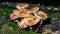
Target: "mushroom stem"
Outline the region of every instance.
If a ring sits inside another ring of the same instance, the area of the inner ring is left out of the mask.
[[[41,21],[38,26],[35,30],[35,32],[37,32],[41,26],[41,25],[43,21],[41,18]]]
[[[29,27],[31,32],[33,31],[33,27]]]
[[[20,22],[17,20],[13,21],[16,22],[19,24]]]
[[[40,20],[37,22],[41,21],[38,26],[35,30],[35,32],[37,32],[41,26],[42,22],[43,22],[42,18],[35,13],[34,14],[37,18],[38,19]]]

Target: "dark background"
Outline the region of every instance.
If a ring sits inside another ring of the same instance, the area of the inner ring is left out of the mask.
[[[0,0],[0,2],[17,2],[28,3],[36,3],[34,4],[38,3],[46,5],[59,5],[60,4],[60,0]]]

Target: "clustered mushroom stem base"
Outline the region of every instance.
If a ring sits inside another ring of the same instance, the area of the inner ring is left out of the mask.
[[[35,30],[35,32],[37,32],[41,26],[41,25],[43,21],[41,18],[41,21],[38,26]]]

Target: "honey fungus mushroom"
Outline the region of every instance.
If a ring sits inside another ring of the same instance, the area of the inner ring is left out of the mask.
[[[42,11],[39,11],[39,7],[34,7],[30,9],[26,9],[26,6],[27,8],[29,4],[17,4],[16,7],[18,9],[13,10],[13,12],[10,16],[11,20],[18,19],[16,18],[20,18],[23,20],[19,21],[20,20],[16,20],[14,21],[18,23],[19,28],[23,29],[27,27],[30,27],[37,24],[41,19],[44,20],[48,18],[47,14]],[[41,22],[40,24],[42,24]],[[33,14],[35,15],[32,15]],[[23,18],[24,19],[22,19],[22,18]]]
[[[40,9],[37,7],[32,8],[31,10],[27,9],[19,10],[17,9],[13,10],[13,12],[10,16],[11,19],[13,20],[19,17],[20,18],[30,17],[32,15],[29,13],[33,13],[38,11]]]
[[[13,20],[19,17],[19,18],[23,18],[28,17],[31,15],[27,13],[25,9],[23,10],[19,10],[15,9],[14,11],[13,9],[13,12],[10,16],[11,19]]]
[[[48,16],[45,12],[41,11],[38,11],[37,14],[39,16],[44,20],[45,20],[49,17]]]
[[[29,6],[29,4],[25,3],[19,3],[21,4],[17,4],[16,7],[16,8],[20,10],[21,9],[23,9]]]
[[[13,20],[19,17],[17,15],[19,14],[19,10],[15,9],[17,10],[13,10],[13,12],[10,16],[10,19]]]
[[[39,7],[33,7],[31,10],[33,11],[29,13],[31,13],[35,14],[36,17],[40,19],[46,20],[48,17],[48,15],[43,11],[39,10]]]
[[[27,12],[30,13],[34,13],[38,12],[39,8],[40,7],[34,7],[29,10],[28,8]]]
[[[34,13],[38,12],[39,8],[40,7],[34,7],[31,9],[33,13]]]
[[[28,12],[35,14],[34,16],[35,16],[40,19],[46,20],[48,17],[48,15],[43,11],[39,10],[39,7],[34,7],[31,9],[32,10]]]
[[[44,17],[48,15],[45,15],[45,13],[41,11],[42,12],[32,13],[35,15],[31,15],[28,17],[23,16],[25,17],[20,21],[16,21],[18,24],[19,28],[23,29],[29,26],[32,26],[36,24],[41,20],[39,19],[44,19],[44,20],[48,18],[49,17]],[[20,13],[19,12],[19,14],[20,14]],[[43,16],[40,16],[41,15]],[[20,18],[21,18],[21,17],[20,16]]]
[[[32,26],[38,23],[40,19],[39,19],[34,16],[30,16],[30,17],[22,19],[23,20],[19,22],[18,20],[18,23],[19,27],[23,29],[29,26]]]

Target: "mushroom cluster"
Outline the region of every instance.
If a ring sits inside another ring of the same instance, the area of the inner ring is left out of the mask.
[[[13,10],[13,12],[10,16],[10,19],[13,20],[18,23],[19,28],[23,29],[29,26],[30,27],[36,24],[41,20],[44,20],[48,18],[47,14],[44,12],[40,10],[39,11],[39,7],[34,7],[30,9],[28,9],[26,8],[30,5],[26,3],[20,3],[22,4],[17,4],[16,7],[18,9]],[[16,18],[20,18],[21,20],[20,21]],[[41,22],[40,24],[42,24]],[[16,19],[18,20],[15,20]]]

